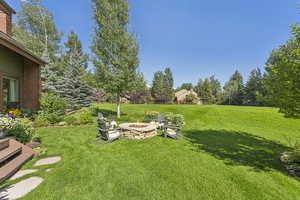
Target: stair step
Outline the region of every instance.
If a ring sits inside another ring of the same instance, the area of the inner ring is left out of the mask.
[[[4,149],[0,151],[0,163],[4,162],[5,161],[11,157],[21,152],[22,151],[22,147],[21,145],[17,145],[13,144],[14,145],[10,145],[9,147]]]
[[[0,169],[0,182],[4,181],[5,180],[11,176],[16,172],[17,172],[20,167],[27,161],[32,158],[34,154],[30,152],[24,152],[26,153],[21,152],[23,153],[21,154],[12,160],[2,167]]]
[[[0,142],[0,150],[2,150],[8,147],[9,145],[9,138],[5,138],[7,139],[1,139]]]

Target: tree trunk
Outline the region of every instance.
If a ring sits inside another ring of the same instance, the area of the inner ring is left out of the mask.
[[[118,97],[118,98],[117,102],[118,100],[117,105],[117,117],[120,118],[121,116],[121,99],[119,95]]]

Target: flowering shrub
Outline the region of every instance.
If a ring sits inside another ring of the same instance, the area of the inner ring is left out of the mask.
[[[8,113],[16,117],[20,116],[22,114],[21,110],[17,109],[12,109],[14,110],[9,110]]]
[[[30,141],[34,137],[36,137],[34,128],[33,127],[33,122],[26,118],[15,118],[15,116],[11,114],[9,114],[5,116],[4,115],[0,115],[0,131],[3,131],[9,135],[14,137],[20,142],[25,144],[26,143]]]
[[[14,136],[18,141],[24,144],[28,142],[30,142],[33,137],[37,137],[35,131],[35,130],[33,127],[33,122],[26,118],[19,118],[15,119],[11,119],[14,121],[13,125],[9,130],[8,128],[8,133],[10,136]]]
[[[14,119],[15,118],[13,118],[6,116],[1,115],[0,118],[0,131],[5,131],[5,132],[11,129],[15,126],[16,122]]]

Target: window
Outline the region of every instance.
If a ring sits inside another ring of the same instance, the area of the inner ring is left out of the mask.
[[[20,89],[19,80],[7,77],[3,77],[3,98],[3,102],[5,107],[8,108],[18,108],[19,106],[20,99],[19,97]]]

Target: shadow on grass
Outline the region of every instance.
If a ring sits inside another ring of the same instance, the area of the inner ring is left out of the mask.
[[[189,141],[195,145],[195,151],[204,151],[208,153],[216,158],[224,161],[228,165],[239,165],[248,166],[252,167],[255,171],[264,171],[277,170],[283,172],[285,172],[284,168],[283,168],[279,158],[281,153],[289,150],[289,148],[273,141],[257,136],[252,135],[248,133],[222,130],[193,130],[189,131],[185,131],[185,135]]]
[[[117,112],[113,111],[114,110],[104,109],[97,109],[94,114],[96,117],[97,115],[97,113],[102,113],[104,117],[113,117],[117,116]],[[122,113],[121,112],[121,116],[125,116],[128,114]]]

